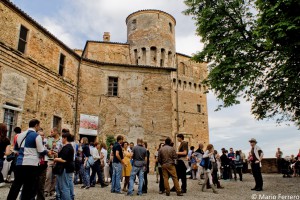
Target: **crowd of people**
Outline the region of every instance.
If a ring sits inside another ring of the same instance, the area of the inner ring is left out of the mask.
[[[277,170],[278,170],[278,173],[283,174],[284,179],[286,176],[287,178],[300,176],[300,149],[296,156],[292,154],[291,156],[287,156],[283,157],[283,153],[280,148],[277,148],[277,150],[275,154]]]
[[[108,168],[111,184],[110,193],[134,195],[134,186],[138,184],[137,195],[145,195],[148,191],[148,176],[150,169],[150,155],[147,142],[140,138],[136,142],[135,146],[133,142],[129,143],[121,135],[117,136],[115,143],[111,143],[108,149],[105,143],[91,142],[86,137],[82,137],[80,142],[76,142],[68,129],[64,129],[60,132],[57,128],[53,128],[50,135],[46,137],[38,119],[34,119],[29,122],[29,129],[23,132],[19,127],[14,128],[15,136],[12,145],[6,136],[7,128],[5,124],[0,123],[0,172],[3,167],[4,157],[11,162],[10,169],[6,178],[8,182],[13,171],[14,177],[7,199],[14,200],[20,195],[20,200],[43,200],[47,197],[51,199],[66,200],[71,200],[75,199],[74,185],[82,184],[80,188],[87,190],[91,187],[95,187],[98,182],[102,189],[110,184],[104,170]],[[183,196],[187,191],[187,175],[190,174],[190,178],[198,181],[201,190],[211,189],[213,193],[218,193],[218,189],[223,189],[220,180],[227,181],[243,181],[243,173],[247,171],[247,166],[250,165],[255,182],[255,186],[252,190],[263,191],[263,179],[261,173],[261,162],[263,158],[263,152],[257,145],[257,141],[253,138],[249,140],[251,149],[247,157],[241,150],[221,148],[221,156],[211,143],[205,147],[201,142],[196,149],[193,145],[189,148],[183,134],[178,134],[176,138],[179,146],[175,147],[176,142],[167,137],[164,142],[160,144],[154,156],[158,187],[158,193],[170,196],[172,192],[176,192],[177,196]],[[300,150],[297,157],[290,158],[290,167],[295,177],[299,173]],[[278,170],[284,170],[282,153],[279,148],[276,154]],[[3,174],[0,173],[0,187],[5,186]],[[170,188],[169,181],[170,177],[175,185]]]

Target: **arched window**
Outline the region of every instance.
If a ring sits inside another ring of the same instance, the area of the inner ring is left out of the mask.
[[[173,32],[173,28],[172,23],[169,23],[169,29],[171,33]]]

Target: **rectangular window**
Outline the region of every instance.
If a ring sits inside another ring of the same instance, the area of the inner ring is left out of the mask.
[[[63,76],[64,72],[64,69],[65,65],[64,67],[65,63],[65,55],[61,54],[60,55],[59,70],[59,75]]]
[[[16,126],[17,118],[17,111],[9,109],[4,109],[4,122],[7,126],[8,132],[7,131],[7,136],[11,142],[13,131],[13,130]]]
[[[27,42],[27,39],[28,29],[22,25],[21,24],[20,31],[19,40],[18,47],[18,51],[23,52],[21,53],[25,53],[26,46]]]
[[[61,117],[55,116],[53,116],[53,128],[56,127],[60,133],[61,130],[61,120],[62,122]]]
[[[197,106],[197,112],[201,113],[201,105],[199,103]]]
[[[116,77],[109,77],[108,84],[108,96],[118,96],[118,78]]]

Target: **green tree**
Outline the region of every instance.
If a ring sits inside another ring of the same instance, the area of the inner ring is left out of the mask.
[[[247,101],[252,101],[252,113],[257,119],[272,118],[276,118],[278,122],[287,121],[294,121],[299,127],[300,123],[300,19],[300,0],[295,0],[185,0],[185,4],[189,7],[183,13],[192,16],[196,23],[197,29],[196,31],[204,44],[204,48],[201,52],[197,52],[193,57],[196,62],[209,62],[209,74],[205,82],[223,104],[219,106],[217,110],[223,107],[228,107],[239,103],[239,99],[243,98]]]
[[[112,150],[109,148],[111,143],[115,143],[116,139],[115,139],[114,135],[107,135],[106,140],[106,144],[109,150]]]

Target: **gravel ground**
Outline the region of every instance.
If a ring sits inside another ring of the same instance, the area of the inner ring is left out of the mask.
[[[277,174],[263,174],[264,184],[264,191],[260,192],[254,192],[250,190],[254,185],[254,180],[251,174],[245,174],[243,182],[237,181],[221,181],[221,183],[226,189],[218,189],[219,194],[214,194],[211,189],[204,192],[201,192],[200,186],[198,185],[198,181],[192,180],[188,180],[188,192],[182,197],[177,197],[175,193],[171,193],[171,196],[167,197],[167,196],[158,194],[158,184],[155,182],[156,180],[154,175],[149,175],[149,186],[148,193],[141,197],[137,196],[130,197],[123,195],[110,193],[110,186],[106,188],[102,188],[98,185],[94,188],[87,190],[80,189],[80,186],[75,186],[76,199],[82,199],[86,200],[99,199],[103,200],[110,199],[108,200],[135,199],[155,200],[157,199],[161,200],[168,199],[168,200],[173,199],[205,199],[228,200],[237,200],[264,199],[300,199],[300,177],[292,178],[282,178],[282,176]],[[9,187],[8,184],[5,188],[0,188],[0,200],[5,200],[8,193]],[[288,197],[283,195],[295,195],[295,197]],[[137,186],[135,186],[135,191],[137,191]],[[173,183],[169,184],[173,186]]]

